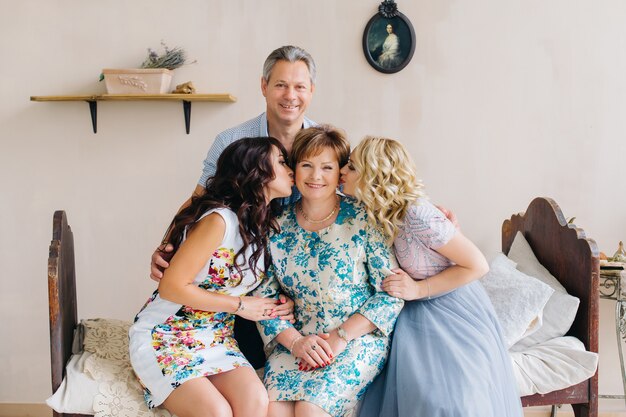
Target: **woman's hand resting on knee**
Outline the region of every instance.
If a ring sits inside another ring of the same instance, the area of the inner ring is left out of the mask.
[[[291,351],[294,356],[301,359],[300,364],[300,370],[316,369],[330,364],[334,355],[333,350],[327,341],[318,335],[310,335],[306,336],[300,336],[293,344]]]
[[[330,362],[323,366],[328,365],[345,350],[347,344],[346,340],[338,336],[337,332],[335,331],[329,333],[322,333],[318,335],[327,342],[332,351],[330,355]],[[303,360],[300,361],[300,366],[306,371],[313,370],[319,367],[312,367],[307,363]]]

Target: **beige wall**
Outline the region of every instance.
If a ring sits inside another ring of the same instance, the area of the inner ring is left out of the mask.
[[[354,144],[367,133],[397,137],[411,149],[433,200],[455,210],[465,231],[488,255],[499,249],[500,224],[512,213],[524,210],[533,196],[552,196],[609,254],[626,235],[624,111],[626,96],[626,4],[621,0],[550,1],[446,0],[400,1],[399,8],[412,20],[417,36],[415,57],[406,69],[395,75],[380,74],[367,65],[361,49],[362,30],[380,2],[356,0],[280,1],[227,0],[151,1],[0,0],[0,133],[0,311],[2,315],[0,402],[40,402],[50,394],[45,270],[53,210],[65,208],[76,236],[79,316],[130,319],[154,287],[148,276],[149,258],[173,212],[194,188],[204,155],[216,133],[262,112],[264,103],[258,87],[262,61],[273,48],[290,42],[304,47],[315,56],[319,69],[317,90],[309,115],[317,121],[334,123],[346,129]],[[163,38],[170,46],[182,45],[198,63],[175,71],[175,83],[193,80],[199,92],[229,92],[239,97],[236,104],[194,103],[190,136],[184,133],[181,105],[170,103],[99,103],[99,134],[92,134],[86,103],[31,103],[28,96],[102,92],[105,87],[96,81],[102,67],[131,67],[141,62],[148,46],[156,47]],[[600,391],[620,392],[612,328],[612,304],[603,304]]]

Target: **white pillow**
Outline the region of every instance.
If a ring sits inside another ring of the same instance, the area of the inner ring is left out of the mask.
[[[544,394],[577,384],[593,376],[596,372],[598,361],[598,354],[586,351],[582,342],[576,338],[567,336],[553,339],[533,346],[523,351],[510,353],[517,386],[521,396],[530,395],[537,393]]]
[[[46,404],[58,413],[85,414],[94,415],[93,399],[98,392],[98,382],[84,372],[84,362],[93,354],[88,352],[83,352],[72,356],[66,367],[66,376],[57,390],[51,397],[46,400]]]
[[[552,287],[555,291],[548,301],[543,311],[543,325],[533,334],[523,338],[514,349],[518,350],[565,335],[570,328],[575,318],[580,301],[577,297],[569,295],[566,290],[559,282],[544,266],[540,264],[522,233],[518,232],[516,235],[508,255],[511,260],[517,263],[518,270],[539,280]]]
[[[508,259],[505,255],[500,253],[491,261],[490,270],[482,279],[482,283],[486,290],[493,305],[503,331],[503,335],[508,349],[523,337],[532,333],[540,327],[543,308],[554,291],[550,286],[519,271],[515,267],[515,263]]]

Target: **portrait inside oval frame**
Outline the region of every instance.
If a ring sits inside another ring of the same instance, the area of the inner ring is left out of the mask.
[[[400,12],[396,10],[393,17],[386,17],[380,12],[373,16],[366,25],[363,36],[363,48],[366,59],[371,66],[378,71],[384,73],[395,73],[405,68],[412,58],[415,50],[415,35],[413,27],[407,17]]]

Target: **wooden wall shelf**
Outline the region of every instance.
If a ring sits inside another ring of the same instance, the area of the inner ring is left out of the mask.
[[[236,102],[236,97],[227,93],[224,94],[143,94],[121,95],[104,94],[100,95],[83,95],[43,96],[31,96],[29,100],[39,102],[78,101],[86,101],[89,105],[93,130],[97,134],[97,101],[182,101],[185,123],[186,134],[190,133],[191,103],[195,101],[202,102],[224,102],[229,103]]]

